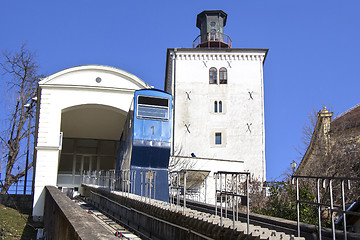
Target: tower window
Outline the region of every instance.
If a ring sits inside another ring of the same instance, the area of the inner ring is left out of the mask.
[[[224,111],[224,107],[223,102],[221,99],[220,101],[214,100],[216,101],[211,101],[211,112],[216,113],[223,113]]]
[[[217,69],[214,67],[213,67],[209,69],[209,83],[212,84],[217,84]]]
[[[221,134],[222,133],[219,132],[215,133],[215,144],[217,145],[221,145],[221,141],[222,143],[221,138]]]
[[[219,74],[220,84],[227,84],[227,69],[223,67],[221,69],[220,67]]]
[[[214,41],[217,40],[216,37],[216,29],[211,29],[210,34],[210,41]]]

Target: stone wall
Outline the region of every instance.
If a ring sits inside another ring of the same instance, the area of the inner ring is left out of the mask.
[[[30,195],[24,195],[6,194],[0,194],[0,204],[9,207],[19,210],[20,212],[30,214],[32,210],[32,196]]]

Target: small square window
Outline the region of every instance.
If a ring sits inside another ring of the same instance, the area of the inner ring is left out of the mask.
[[[215,144],[217,145],[221,145],[221,133],[215,133]]]

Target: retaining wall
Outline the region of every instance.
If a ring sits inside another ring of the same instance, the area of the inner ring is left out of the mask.
[[[55,239],[93,240],[104,239],[104,240],[111,239],[115,239],[117,238],[102,226],[90,215],[54,186],[45,186],[45,199],[44,220],[44,224],[46,239],[50,240]]]

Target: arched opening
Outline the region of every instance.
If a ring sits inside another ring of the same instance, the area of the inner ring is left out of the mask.
[[[215,67],[211,67],[209,70],[209,83],[212,84],[217,84],[217,69]]]
[[[220,68],[219,72],[219,76],[220,84],[227,84],[227,69],[223,67],[221,68]]]
[[[61,132],[63,132],[62,147],[59,162],[57,184],[60,187],[68,187],[72,188],[80,186],[82,175],[86,172],[91,172],[96,171],[97,174],[102,171],[107,171],[116,168],[118,142],[120,138],[123,126],[126,118],[127,112],[113,107],[102,105],[90,104],[71,107],[63,110],[61,118]]]

